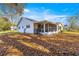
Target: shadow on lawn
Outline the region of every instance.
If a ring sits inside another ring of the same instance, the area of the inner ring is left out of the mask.
[[[24,57],[25,55],[28,56],[41,56],[48,55],[46,56],[50,55],[48,56],[55,55],[53,56],[58,55],[66,55],[64,56],[69,55],[76,55],[75,52],[70,52],[66,50],[63,50],[63,48],[59,47],[56,45],[54,45],[45,41],[41,40],[41,38],[39,39],[36,37],[29,35],[26,36],[28,36],[32,38],[33,39],[29,39],[25,38],[23,39],[19,38],[12,38],[8,36],[10,35],[4,35],[0,37],[0,39],[7,43],[8,44],[13,46],[22,52],[23,52]],[[23,44],[16,40],[18,39],[19,40],[23,40],[25,42],[31,42],[37,44],[38,44],[46,48],[51,52],[49,53],[43,52],[39,50],[29,47]],[[19,34],[22,35],[23,35],[23,34]],[[27,34],[24,34],[25,35]],[[52,41],[52,43],[53,43],[53,42]]]
[[[16,40],[12,39],[7,36],[2,36],[4,37],[0,37],[0,39],[7,43],[8,44],[13,46],[22,52],[23,52],[23,55],[32,56],[39,56],[37,55],[41,56],[46,55],[50,55],[48,53],[37,50],[27,46],[21,43]]]

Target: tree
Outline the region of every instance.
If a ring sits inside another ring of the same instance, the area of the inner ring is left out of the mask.
[[[10,30],[10,27],[13,26],[14,26],[14,24],[10,22],[9,22],[7,18],[0,18],[0,31],[9,30]]]
[[[24,4],[20,3],[5,3],[7,4],[2,3],[1,5],[0,3],[0,11],[2,12],[2,16],[7,16],[5,17],[9,18],[10,21],[13,21],[16,16],[19,17],[22,15],[24,8]],[[1,14],[0,13],[0,15],[1,15]]]
[[[79,18],[77,14],[76,16],[72,16],[68,18],[69,28],[70,31],[79,29],[77,28],[79,20]]]

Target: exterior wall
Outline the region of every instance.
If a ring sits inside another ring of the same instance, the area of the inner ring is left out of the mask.
[[[25,33],[34,33],[34,25],[33,27],[34,22],[26,19],[24,18],[23,18],[17,29],[17,31],[24,33],[24,29],[25,31]],[[27,26],[30,26],[28,29]]]
[[[58,29],[58,33],[59,32],[63,30],[63,25],[59,24],[58,23],[58,27],[60,27],[60,29]]]

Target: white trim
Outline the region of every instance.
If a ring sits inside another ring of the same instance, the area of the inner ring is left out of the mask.
[[[43,24],[43,27],[45,33],[45,24]]]
[[[53,34],[58,33],[58,31],[55,31],[51,32],[39,32],[44,35],[49,35]]]

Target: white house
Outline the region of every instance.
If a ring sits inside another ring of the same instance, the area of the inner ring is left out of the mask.
[[[35,20],[24,17],[21,17],[19,21],[17,23],[17,31],[23,33],[27,33],[40,34],[50,34],[57,33],[63,30],[63,24],[59,23],[54,23],[44,20],[46,21],[35,21]]]
[[[63,30],[63,24],[56,22],[58,23],[53,23],[46,20],[42,21],[38,21],[24,17],[19,17],[19,20],[18,18],[14,18],[14,20],[9,19],[9,20],[17,25],[16,27],[14,26],[15,27],[11,26],[11,30],[17,30],[17,31],[22,33],[26,33],[39,34],[49,34],[58,33]]]

